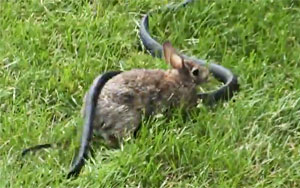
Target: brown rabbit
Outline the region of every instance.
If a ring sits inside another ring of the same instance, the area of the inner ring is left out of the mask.
[[[181,104],[188,106],[196,105],[197,101],[197,97],[196,86],[208,80],[209,72],[207,68],[191,61],[183,59],[175,50],[172,46],[170,42],[166,42],[163,46],[165,60],[172,66],[172,69],[166,70],[158,70],[134,69],[117,75],[108,81],[104,86],[98,98],[95,117],[93,125],[95,133],[99,133],[110,145],[116,145],[123,138],[137,129],[140,123],[142,114],[149,115],[160,112],[164,107],[177,106]]]

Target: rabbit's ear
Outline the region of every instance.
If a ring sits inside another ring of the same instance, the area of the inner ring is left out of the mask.
[[[184,67],[183,62],[184,64],[182,57],[176,53],[176,51],[172,46],[170,42],[166,42],[163,44],[164,56],[164,57],[167,63],[169,63],[173,68],[178,69],[182,69]]]

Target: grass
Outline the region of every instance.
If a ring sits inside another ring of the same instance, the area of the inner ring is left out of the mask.
[[[217,62],[229,68],[240,77],[241,90],[231,101],[218,104],[212,107],[202,105],[190,111],[187,119],[180,110],[175,110],[171,119],[159,117],[143,121],[143,127],[138,138],[127,141],[120,150],[108,149],[94,142],[95,155],[86,165],[77,179],[68,181],[63,177],[69,169],[75,150],[78,146],[82,121],[80,114],[82,99],[93,79],[100,73],[110,70],[126,70],[138,67],[155,68],[167,68],[163,61],[153,58],[141,50],[136,23],[146,11],[166,5],[168,1],[151,0],[135,1],[98,0],[93,2],[68,0],[64,1],[4,1],[0,2],[0,181],[0,187],[250,187],[300,187],[300,77],[300,2],[291,0],[231,1],[215,1],[202,0],[176,12],[158,12],[150,18],[151,32],[161,42],[169,40],[179,49],[188,54]],[[21,159],[20,152],[24,148],[37,143],[62,143],[55,149],[47,149]]]

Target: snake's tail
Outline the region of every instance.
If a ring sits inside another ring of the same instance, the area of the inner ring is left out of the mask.
[[[52,144],[41,144],[37,145],[24,149],[21,154],[22,157],[26,155],[27,153],[32,152],[38,151],[38,150],[52,147]]]

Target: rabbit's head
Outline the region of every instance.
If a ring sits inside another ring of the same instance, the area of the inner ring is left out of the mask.
[[[199,84],[207,81],[208,80],[209,72],[207,68],[198,64],[191,60],[187,60],[180,56],[172,46],[170,42],[165,42],[163,45],[164,55],[166,62],[170,64],[174,69],[178,70],[179,73],[185,80],[192,81],[197,84]]]

